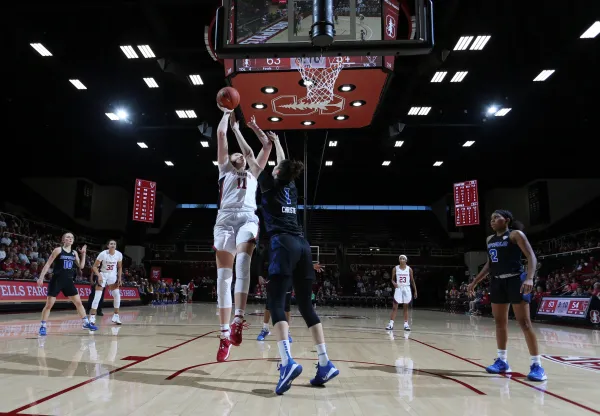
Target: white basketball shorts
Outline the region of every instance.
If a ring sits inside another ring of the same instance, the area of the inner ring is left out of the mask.
[[[407,304],[411,302],[412,296],[411,290],[410,286],[399,286],[401,287],[395,289],[394,298],[395,302],[399,304]]]
[[[116,274],[112,274],[104,273],[100,272],[103,278],[102,283],[99,283],[100,286],[104,288],[113,284],[116,283],[117,279],[117,275]]]
[[[244,211],[219,211],[214,228],[214,249],[218,251],[227,251],[234,255],[236,254],[236,248],[239,244],[256,241],[258,237],[259,229],[259,220],[254,212]]]

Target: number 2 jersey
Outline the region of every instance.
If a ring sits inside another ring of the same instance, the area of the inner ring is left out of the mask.
[[[405,269],[401,269],[399,265],[395,266],[396,282],[397,283],[399,287],[409,287],[410,289],[410,267],[405,265]]]
[[[256,200],[257,180],[249,170],[236,170],[229,160],[225,164],[219,165],[219,190],[220,194],[218,208],[221,211],[245,211],[254,212],[257,208]]]
[[[115,276],[116,278],[117,272],[117,266],[118,262],[123,260],[122,253],[117,250],[115,252],[112,256],[108,250],[103,250],[98,256],[96,260],[101,261],[101,266],[100,271],[104,277]]]
[[[509,274],[520,274],[523,270],[523,266],[521,262],[522,252],[518,244],[514,243],[510,240],[510,234],[512,230],[509,229],[503,234],[499,236],[495,234],[490,238],[487,244],[487,248],[490,267],[490,276],[497,276]]]

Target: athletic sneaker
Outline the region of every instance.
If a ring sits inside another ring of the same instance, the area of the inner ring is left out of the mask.
[[[537,381],[539,382],[547,380],[547,377],[545,371],[541,365],[536,363],[535,363],[530,366],[530,372],[527,376],[527,380],[528,379],[531,381]]]
[[[411,331],[411,329],[408,323],[405,323],[404,326],[404,330],[407,331]]]
[[[242,342],[242,331],[248,329],[250,325],[244,320],[241,322],[233,322],[230,327],[230,331],[231,333],[230,338],[231,344],[235,346],[239,346]]]
[[[267,336],[271,334],[270,331],[264,328],[263,328],[257,338],[257,341],[264,341]]]
[[[331,361],[328,361],[327,365],[321,366],[317,363],[316,367],[317,371],[315,378],[310,380],[311,385],[316,386],[321,386],[334,378],[339,374],[339,370],[335,367]]]
[[[293,343],[293,340],[290,333],[288,333],[288,340],[290,344]]]
[[[232,343],[231,343],[230,339],[226,338],[220,338],[220,342],[219,347],[217,354],[217,358],[216,358],[218,362],[225,362],[228,358],[230,354],[230,351]]]
[[[95,323],[89,322],[83,324],[82,329],[86,329],[90,331],[97,331],[98,329],[98,327],[93,324]]]
[[[46,336],[47,334],[47,330],[45,326],[40,326],[39,333],[40,336]]]
[[[118,314],[114,314],[112,318],[112,323],[119,325],[121,325],[122,324],[120,320],[120,318]]]
[[[302,372],[302,366],[298,364],[292,359],[290,358],[286,366],[279,364],[278,368],[280,372],[280,377],[277,386],[275,390],[276,394],[281,395],[290,389],[292,381],[299,376]]]
[[[393,330],[393,326],[392,324],[388,324],[388,325],[385,329],[389,331],[392,330]]]
[[[488,366],[486,369],[487,372],[491,374],[511,373],[512,371],[508,363],[499,358],[497,358],[492,365]]]

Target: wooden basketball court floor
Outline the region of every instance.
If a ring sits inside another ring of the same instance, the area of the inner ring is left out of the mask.
[[[91,334],[81,329],[81,323],[73,311],[58,311],[51,314],[47,337],[38,337],[39,314],[0,315],[0,415],[245,415],[424,415],[579,415],[600,414],[600,331],[536,324],[549,381],[537,383],[526,381],[530,358],[525,343],[515,322],[510,322],[508,360],[516,374],[509,377],[488,374],[483,370],[496,356],[493,319],[420,310],[411,313],[413,332],[407,333],[400,329],[390,332],[384,330],[389,318],[389,309],[346,308],[318,308],[326,333],[329,354],[341,373],[324,388],[312,388],[307,381],[315,375],[316,354],[308,331],[294,310],[292,322],[292,353],[305,370],[285,396],[275,396],[277,346],[272,335],[264,342],[255,341],[262,322],[261,307],[249,306],[251,324],[240,347],[233,347],[229,362],[215,363],[217,345],[216,306],[211,303],[123,308],[121,328],[110,325],[111,310],[107,307],[98,332]]]

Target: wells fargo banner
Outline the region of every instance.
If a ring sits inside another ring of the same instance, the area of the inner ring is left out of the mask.
[[[48,283],[44,283],[43,287],[38,287],[36,282],[4,281],[0,279],[0,303],[12,303],[39,302],[44,303],[47,297]],[[139,291],[137,287],[120,287],[121,301],[140,301]],[[86,299],[89,297],[91,292],[90,285],[82,284],[75,284],[81,298]],[[69,299],[61,293],[57,296],[57,302],[69,302]],[[105,297],[105,301],[113,299],[110,291],[106,290]]]

